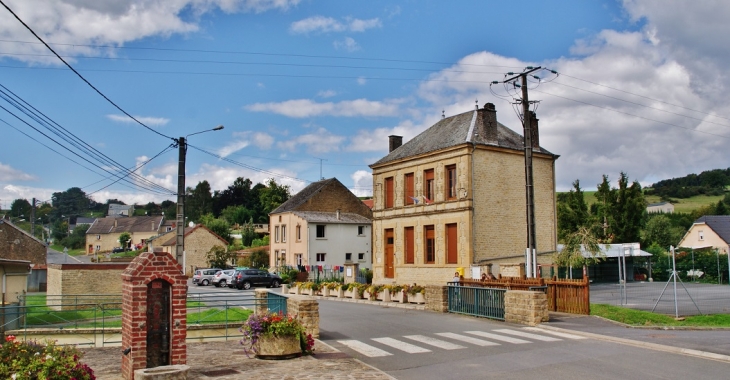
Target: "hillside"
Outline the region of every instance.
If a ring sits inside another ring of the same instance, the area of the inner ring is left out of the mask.
[[[697,195],[689,198],[675,199],[671,202],[675,205],[675,212],[688,213],[694,210],[708,205],[712,203],[716,204],[725,197],[722,195]],[[598,201],[594,195],[597,191],[584,191],[584,198],[589,207]],[[661,202],[660,197],[655,195],[647,195],[645,198],[649,204]]]

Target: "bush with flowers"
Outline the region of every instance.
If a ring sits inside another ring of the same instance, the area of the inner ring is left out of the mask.
[[[244,351],[248,357],[250,353],[257,353],[257,344],[261,338],[268,337],[274,337],[295,336],[299,338],[301,350],[303,354],[312,354],[314,350],[314,340],[311,334],[307,334],[304,328],[295,316],[287,315],[280,313],[272,313],[268,314],[252,314],[239,330],[243,333],[243,337],[240,342],[244,347]]]
[[[96,378],[91,368],[79,362],[83,353],[71,346],[57,346],[55,341],[47,341],[45,345],[34,341],[19,342],[14,336],[10,335],[5,338],[5,342],[0,347],[0,379],[24,380],[29,379],[52,380],[70,379],[83,380],[92,380]]]

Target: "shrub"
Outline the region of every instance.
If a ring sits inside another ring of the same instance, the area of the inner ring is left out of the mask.
[[[17,380],[26,379],[67,379],[90,380],[96,379],[92,369],[86,365],[79,362],[83,354],[73,346],[56,346],[55,341],[47,341],[45,345],[34,341],[19,342],[10,334],[0,348],[0,378]]]
[[[405,287],[406,292],[410,295],[414,295],[418,293],[425,294],[425,287],[415,284],[408,286]]]

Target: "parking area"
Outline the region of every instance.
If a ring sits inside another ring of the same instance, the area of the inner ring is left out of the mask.
[[[640,310],[651,311],[671,315],[675,314],[675,282],[638,282],[628,282],[624,287],[616,283],[594,283],[590,285],[590,303],[608,304],[627,307]],[[676,286],[676,307],[680,316],[707,314],[725,314],[730,313],[730,286],[726,284],[722,285],[690,282],[684,283],[677,281]]]

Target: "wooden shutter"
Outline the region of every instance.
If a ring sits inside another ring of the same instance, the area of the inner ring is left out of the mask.
[[[446,240],[447,264],[458,264],[458,243],[457,224],[446,224]]]

